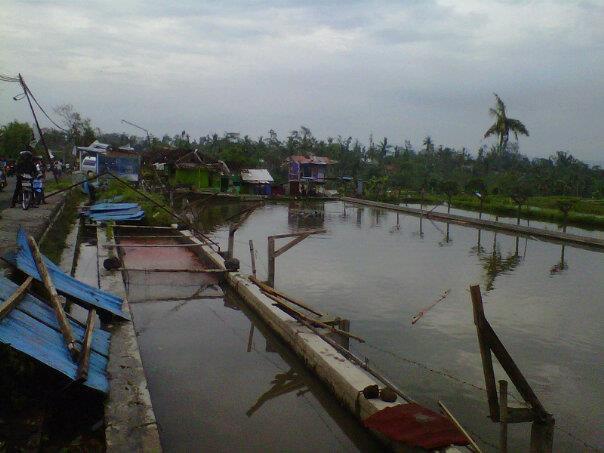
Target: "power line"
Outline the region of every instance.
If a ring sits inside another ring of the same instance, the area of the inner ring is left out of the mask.
[[[50,122],[56,127],[64,132],[70,132],[66,129],[65,129],[59,125],[48,115],[44,109],[37,100],[27,85],[24,82],[24,86],[26,90],[32,98],[38,107]]]

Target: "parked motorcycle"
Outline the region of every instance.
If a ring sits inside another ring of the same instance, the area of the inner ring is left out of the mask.
[[[34,206],[38,206],[43,203],[44,199],[44,180],[40,172],[32,181],[33,198]]]
[[[21,193],[20,197],[21,205],[23,210],[27,210],[30,206],[32,202],[33,198],[32,177],[30,174],[22,173],[21,188]]]

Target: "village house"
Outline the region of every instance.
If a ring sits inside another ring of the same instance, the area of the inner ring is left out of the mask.
[[[243,169],[240,174],[240,188],[239,193],[244,194],[266,195],[270,196],[272,194],[271,187],[274,180],[268,170],[264,169]]]
[[[228,191],[231,172],[226,164],[222,161],[214,159],[195,150],[185,155],[176,161],[174,165],[174,173],[171,177],[172,184],[178,186],[185,186],[195,190],[208,190],[218,192],[224,192]]]
[[[87,147],[76,147],[74,152],[77,156],[81,172],[93,171],[96,175],[109,171],[127,180],[134,182],[138,182],[140,177],[141,159],[141,155],[129,145],[127,145],[116,148],[96,140]]]
[[[327,180],[327,167],[338,162],[332,160],[328,157],[310,155],[308,156],[294,155],[289,157],[285,160],[285,164],[288,165],[288,176],[290,195],[311,195],[324,193],[324,186]]]

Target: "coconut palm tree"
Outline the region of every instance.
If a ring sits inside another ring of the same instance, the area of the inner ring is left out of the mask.
[[[495,123],[484,133],[484,139],[492,135],[498,135],[499,139],[499,149],[502,150],[506,149],[510,131],[514,133],[516,140],[518,139],[518,133],[529,137],[529,132],[523,123],[516,119],[508,118],[506,114],[506,107],[504,103],[498,95],[494,93],[496,100],[495,108],[489,108],[489,114],[495,118]]]

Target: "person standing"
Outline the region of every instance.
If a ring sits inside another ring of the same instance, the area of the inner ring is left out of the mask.
[[[19,201],[19,197],[22,191],[22,175],[25,174],[33,175],[35,171],[35,167],[31,150],[31,147],[28,145],[26,150],[20,153],[15,166],[16,183],[10,207],[14,208]]]

